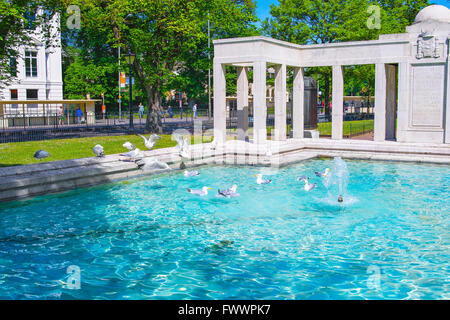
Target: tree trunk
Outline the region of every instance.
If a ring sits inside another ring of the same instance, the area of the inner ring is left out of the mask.
[[[161,112],[161,106],[160,95],[158,90],[153,88],[146,89],[148,97],[148,105],[146,122],[146,126],[145,128],[147,132],[153,133],[162,134],[163,130],[162,131]]]

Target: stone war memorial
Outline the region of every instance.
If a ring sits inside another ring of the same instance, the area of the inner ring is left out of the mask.
[[[449,68],[450,10],[444,6],[432,5],[421,10],[417,15],[413,24],[406,28],[406,33],[380,35],[378,40],[345,42],[326,44],[300,45],[261,36],[214,40],[214,134],[216,145],[226,142],[226,116],[225,67],[229,65],[237,67],[237,89],[238,131],[243,132],[237,139],[244,140],[247,135],[248,125],[246,116],[248,107],[248,69],[253,68],[253,112],[254,116],[253,145],[263,145],[267,142],[266,119],[267,113],[266,102],[266,71],[269,66],[275,69],[275,111],[274,131],[272,142],[291,140],[307,140],[304,129],[304,69],[310,67],[328,66],[332,68],[332,141],[343,140],[343,107],[343,90],[344,86],[343,67],[353,65],[375,64],[374,142],[394,141],[404,143],[450,144],[450,72]],[[294,139],[287,139],[286,128],[286,67],[293,67],[292,135]]]

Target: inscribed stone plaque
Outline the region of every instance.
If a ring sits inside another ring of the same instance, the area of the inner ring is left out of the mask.
[[[412,126],[424,126],[441,128],[443,119],[444,92],[445,66],[443,65],[429,65],[413,66],[412,71],[413,80],[412,81]]]

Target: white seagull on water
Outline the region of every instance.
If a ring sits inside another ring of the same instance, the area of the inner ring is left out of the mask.
[[[236,192],[238,186],[235,183],[231,188],[222,190],[219,189],[218,191],[218,195],[223,197],[227,197],[227,198],[240,196],[240,194]]]
[[[304,189],[305,191],[309,191],[313,190],[316,186],[316,183],[310,184],[309,183],[309,177],[303,176],[302,176],[297,179],[299,181],[303,181],[305,182]]]
[[[189,177],[198,176],[199,174],[199,172],[194,170],[192,171],[185,170],[183,173],[185,177]]]
[[[204,196],[208,194],[208,190],[212,188],[208,187],[205,186],[201,189],[194,189],[186,188],[189,193],[201,196]]]
[[[259,184],[268,184],[272,182],[272,180],[268,179],[264,179],[262,178],[262,174],[256,174],[255,177],[257,177],[256,183]]]
[[[326,168],[324,172],[317,172],[316,170],[315,174],[316,176],[325,178],[326,177],[327,177],[331,170],[328,168]]]

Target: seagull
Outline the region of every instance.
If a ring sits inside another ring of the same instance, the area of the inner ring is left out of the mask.
[[[173,137],[176,140],[177,144],[177,149],[179,153],[180,157],[185,158],[191,158],[191,156],[189,150],[189,145],[188,136],[184,137],[178,134],[174,134]]]
[[[153,148],[156,143],[156,142],[162,137],[155,134],[152,134],[148,139],[145,137],[139,134],[137,135],[144,139],[144,143],[146,147],[150,150]]]
[[[133,150],[126,153],[124,153],[121,155],[134,159],[141,158],[145,157],[140,149],[137,148]]]
[[[103,157],[104,155],[104,150],[102,146],[98,144],[95,146],[94,146],[92,150],[93,150],[94,154],[98,157]]]
[[[135,162],[139,169],[141,169],[145,171],[150,170],[169,170],[171,169],[167,163],[158,160],[154,157],[145,157],[147,158],[136,159]]]
[[[236,190],[238,186],[235,183],[231,188],[222,190],[219,189],[218,191],[218,195],[220,196],[227,197],[227,198],[240,196],[240,194],[236,193]]]
[[[131,151],[135,149],[136,149],[135,145],[127,141],[127,142],[124,143],[123,146],[124,147],[128,150]]]
[[[312,190],[316,187],[316,183],[310,184],[309,183],[309,177],[303,176],[302,176],[297,179],[299,181],[304,181],[305,183],[304,190],[306,191],[310,191]]]
[[[33,157],[36,159],[41,160],[50,156],[50,155],[47,151],[43,150],[39,150],[35,152]]]
[[[185,177],[191,177],[199,175],[198,171],[191,171],[185,170],[183,174],[184,174]]]
[[[326,168],[324,172],[317,172],[316,170],[315,174],[316,176],[325,178],[326,177],[327,177],[331,170],[328,168]]]
[[[201,196],[204,196],[208,194],[208,190],[212,188],[208,187],[205,186],[201,189],[194,189],[186,188],[189,193]]]
[[[262,178],[262,174],[256,174],[255,177],[257,177],[257,181],[256,179],[257,184],[268,184],[272,182],[272,180],[268,179],[264,179]]]

